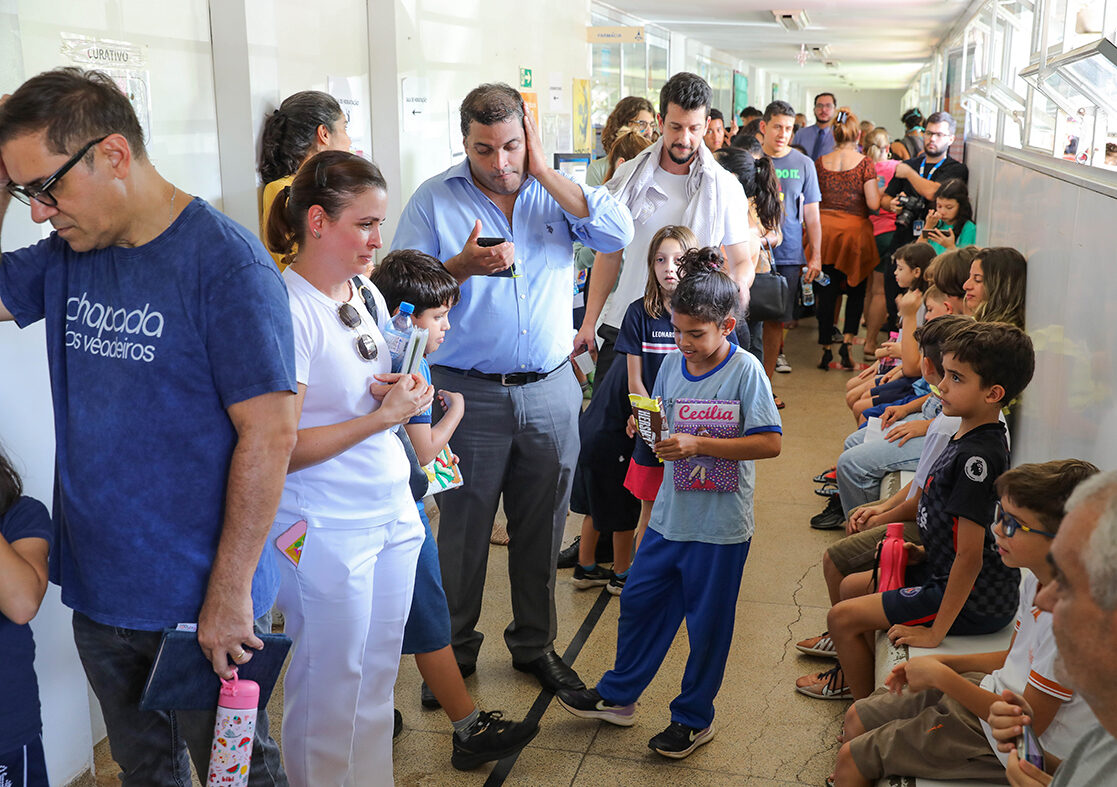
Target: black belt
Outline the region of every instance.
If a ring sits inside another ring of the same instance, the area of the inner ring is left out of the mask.
[[[500,383],[503,386],[507,387],[524,385],[540,381],[560,370],[570,362],[568,358],[558,366],[548,372],[522,372],[501,374],[482,372],[474,369],[464,370],[452,367],[440,365],[438,368],[454,374]]]

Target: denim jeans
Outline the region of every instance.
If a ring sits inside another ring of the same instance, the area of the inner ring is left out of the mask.
[[[894,471],[914,471],[917,466],[924,442],[924,437],[913,437],[903,445],[885,440],[868,443],[864,441],[866,429],[858,429],[846,438],[845,449],[838,459],[836,472],[841,501],[846,518],[854,508],[879,500],[879,485],[884,476]],[[924,419],[923,415],[916,413],[902,420]]]
[[[106,723],[112,756],[121,769],[121,784],[149,787],[189,787],[191,783],[190,759],[204,784],[208,770],[217,711],[140,711],[139,700],[162,637],[162,632],[126,629],[100,624],[75,610],[72,622],[77,649],[88,679],[97,697]],[[266,711],[258,714],[249,778],[250,787],[287,786],[287,780],[282,768],[278,746],[268,735],[268,716]],[[262,618],[256,621],[257,633],[269,629]]]

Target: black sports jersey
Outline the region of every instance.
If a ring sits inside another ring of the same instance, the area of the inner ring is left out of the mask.
[[[993,538],[988,526],[992,523],[997,499],[994,484],[995,479],[1008,468],[1009,458],[1004,424],[994,423],[978,426],[959,438],[952,439],[929,471],[916,516],[927,558],[928,582],[945,588],[956,554],[959,519],[967,519],[984,528],[982,567],[964,607],[970,614],[991,617],[1012,616],[1018,604],[1019,571],[1004,564],[996,550]]]

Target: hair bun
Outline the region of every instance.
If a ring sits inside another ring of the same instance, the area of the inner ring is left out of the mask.
[[[679,259],[678,268],[681,276],[706,275],[718,271],[722,271],[725,265],[725,261],[718,248],[708,247],[688,249]]]

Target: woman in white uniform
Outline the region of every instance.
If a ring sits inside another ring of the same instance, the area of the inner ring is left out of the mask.
[[[287,254],[297,245],[298,252],[285,274],[292,312],[300,415],[298,438],[271,538],[282,577],[278,601],[294,644],[284,686],[283,756],[292,786],[392,784],[393,688],[399,663],[403,628],[410,607],[418,553],[425,534],[408,487],[409,463],[393,429],[430,406],[434,389],[416,376],[390,374],[390,356],[379,326],[367,307],[362,289],[372,296],[381,326],[389,315],[381,295],[363,275],[381,242],[379,228],[387,209],[386,183],[375,165],[348,152],[328,151],[314,156],[275,199],[267,223],[267,244],[272,251]]]

